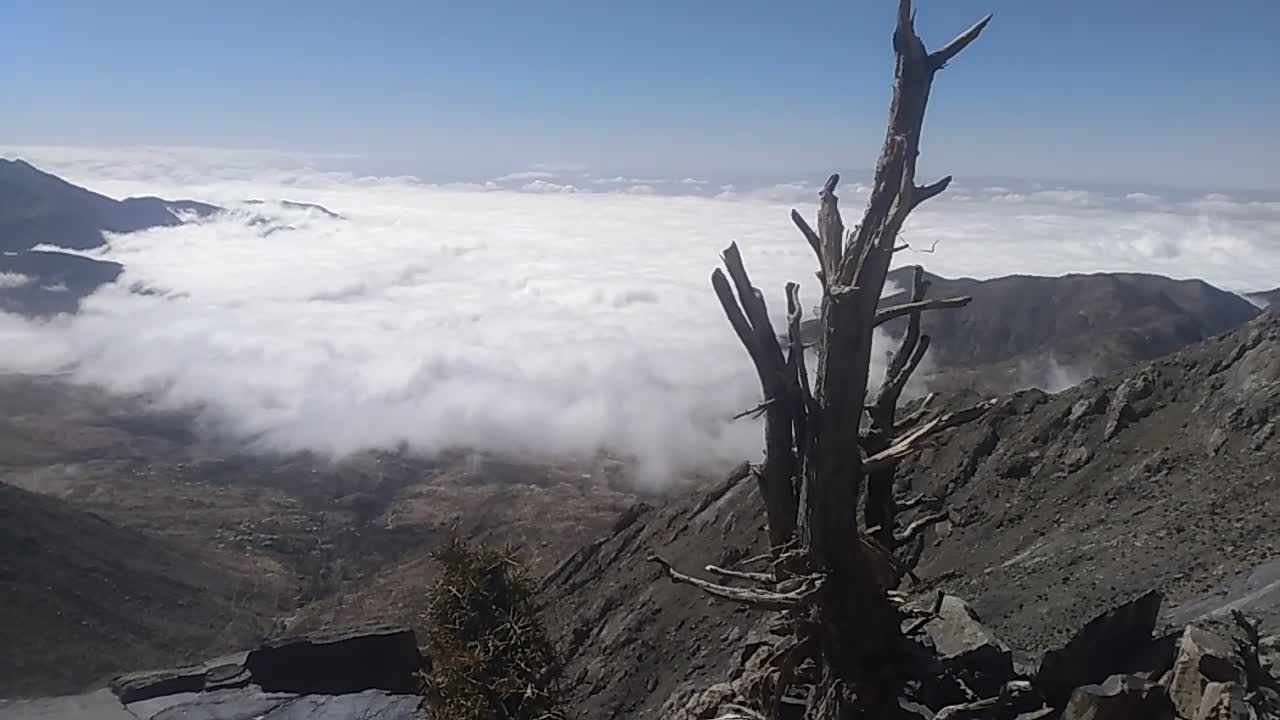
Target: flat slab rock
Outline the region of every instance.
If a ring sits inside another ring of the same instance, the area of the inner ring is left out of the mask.
[[[82,695],[24,700],[0,700],[0,720],[350,720],[418,720],[423,699],[416,692],[416,674],[422,664],[413,630],[391,626],[372,626],[276,640],[255,649],[192,666],[130,674],[113,680],[109,687]]]

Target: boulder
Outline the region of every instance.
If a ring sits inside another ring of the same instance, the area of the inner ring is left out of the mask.
[[[207,690],[235,688],[247,686],[251,679],[243,664],[245,653],[241,653],[210,661],[201,665],[128,674],[113,679],[108,686],[122,704],[129,704],[170,695],[199,692]]]
[[[1099,684],[1084,685],[1073,691],[1059,720],[1175,720],[1173,709],[1161,687],[1147,679],[1137,675],[1112,675]]]
[[[1184,629],[1178,647],[1178,652],[1172,668],[1165,676],[1163,683],[1168,689],[1168,694],[1181,716],[1188,718],[1196,717],[1209,684],[1235,683],[1243,678],[1243,662],[1230,641],[1201,627],[1191,625]]]
[[[958,597],[947,595],[942,599],[937,615],[923,627],[935,648],[944,670],[961,681],[981,698],[998,695],[1014,674],[1012,652],[993,632],[984,625],[978,615],[968,604]]]
[[[128,704],[143,701],[158,697],[184,693],[195,693],[204,689],[206,670],[201,666],[134,673],[113,679],[108,686],[121,703]]]
[[[1063,647],[1047,652],[1042,658],[1036,676],[1036,685],[1053,706],[1062,707],[1077,687],[1098,683],[1115,674],[1132,670],[1137,657],[1147,652],[1153,644],[1152,634],[1156,625],[1163,599],[1158,591],[1150,591],[1091,619]]]
[[[1200,704],[1195,714],[1186,716],[1195,720],[1252,720],[1257,717],[1250,704],[1245,700],[1245,688],[1238,683],[1211,682],[1205,687]]]
[[[271,641],[250,652],[244,663],[254,683],[269,692],[334,695],[373,690],[410,694],[417,691],[417,674],[423,663],[412,629],[395,626],[370,626]]]

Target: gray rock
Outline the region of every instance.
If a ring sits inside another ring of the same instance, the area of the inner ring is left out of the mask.
[[[1087,447],[1079,446],[1068,450],[1063,454],[1062,461],[1064,467],[1069,473],[1077,471],[1087,465],[1092,458],[1092,453]]]
[[[202,666],[190,667],[135,673],[119,677],[111,681],[109,688],[116,696],[121,704],[129,704],[163,696],[200,692],[205,687],[206,668]]]
[[[943,598],[937,617],[925,625],[924,629],[936,649],[943,668],[960,679],[977,694],[983,697],[996,695],[1013,675],[1012,651],[991,630],[986,627],[973,609],[958,597],[948,595]]]
[[[190,694],[157,699],[129,706],[135,720],[347,720],[353,718],[364,720],[415,720],[420,717],[422,698],[410,695],[397,695],[375,690],[342,695],[296,695],[285,693],[269,693],[255,687]]]
[[[1258,655],[1261,668],[1272,676],[1280,678],[1280,635],[1271,635],[1261,639],[1258,648]]]
[[[1205,687],[1200,705],[1194,716],[1194,720],[1251,720],[1257,716],[1250,705],[1246,700],[1244,687],[1236,683],[1211,682]]]
[[[1164,680],[1169,696],[1180,715],[1187,718],[1196,718],[1208,685],[1212,683],[1229,683],[1239,680],[1243,673],[1243,662],[1229,641],[1202,628],[1193,625],[1185,627],[1179,643],[1178,653],[1173,666]]]
[[[1099,684],[1081,686],[1073,692],[1059,720],[1172,720],[1175,716],[1167,698],[1159,686],[1146,679],[1136,675],[1114,675]]]

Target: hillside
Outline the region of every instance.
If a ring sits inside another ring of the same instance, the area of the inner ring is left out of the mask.
[[[1280,624],[1280,434],[1280,314],[1269,313],[1230,334],[1056,396],[1030,390],[1004,399],[993,414],[948,436],[901,469],[902,493],[948,491],[955,520],[925,535],[919,592],[944,589],[971,600],[981,617],[1024,656],[1043,652],[1095,613],[1153,587],[1168,594],[1166,621],[1185,621],[1230,605],[1262,613],[1272,633]],[[656,507],[638,506],[611,532],[569,558],[544,581],[544,603],[558,637],[575,655],[569,671],[576,705],[595,718],[667,718],[661,707],[723,680],[724,670],[767,617],[713,601],[690,588],[671,584],[646,557],[656,551],[682,569],[696,573],[709,562],[723,566],[763,550],[763,512],[753,483],[742,479]]]
[[[70,183],[20,160],[0,159],[0,311],[36,317],[76,311],[81,300],[102,285],[114,281],[122,271],[121,265],[64,252],[32,250],[38,246],[49,245],[80,251],[101,247],[106,241],[104,233],[125,233],[182,224],[182,215],[206,216],[218,210],[217,206],[191,201],[170,201],[152,197],[139,197],[117,200]]]
[[[137,197],[117,200],[73,184],[36,168],[25,161],[0,159],[0,253],[27,250],[43,243],[76,250],[89,250],[105,243],[104,233],[127,233],[157,227],[181,225],[179,213],[207,215],[218,210],[216,206],[190,201],[169,201],[154,197]]]
[[[1256,304],[1265,307],[1269,307],[1273,305],[1280,304],[1280,287],[1272,290],[1249,293],[1245,296]]]
[[[617,486],[611,463],[542,467],[460,452],[431,460],[398,453],[364,453],[338,461],[306,454],[253,454],[200,440],[193,417],[149,409],[143,401],[41,377],[0,376],[0,484],[23,503],[4,502],[0,514],[0,558],[17,548],[47,548],[48,558],[25,550],[0,564],[23,562],[0,576],[0,596],[29,598],[36,587],[46,595],[42,605],[24,599],[23,612],[0,612],[0,637],[21,640],[4,660],[22,664],[0,668],[0,695],[71,692],[106,674],[173,664],[185,656],[249,646],[271,631],[273,619],[291,629],[349,625],[367,618],[414,620],[435,569],[421,559],[439,535],[457,524],[465,534],[492,542],[521,544],[537,573],[549,570],[557,561],[608,527],[633,496]],[[209,628],[227,621],[231,599],[259,622],[214,643]],[[34,545],[10,542],[31,535]],[[142,602],[128,588],[142,588]]]
[[[1199,280],[1176,280],[1157,275],[1128,273],[1071,274],[1055,277],[1016,275],[984,280],[944,278],[926,273],[932,298],[971,296],[974,301],[965,308],[925,314],[922,329],[933,337],[928,365],[936,372],[929,389],[951,391],[967,388],[986,394],[1035,387],[1055,393],[1091,376],[1102,376],[1170,353],[1235,328],[1260,314],[1255,304]],[[890,281],[903,288],[910,285],[910,269],[902,268],[890,273]],[[905,321],[888,324],[891,333],[900,335]],[[904,294],[887,298],[886,304],[906,300]]]
[[[251,644],[266,630],[277,608],[273,600],[283,592],[278,579],[262,572],[249,561],[127,529],[61,501],[0,483],[0,648],[0,697],[63,692],[98,682],[123,667],[152,667],[217,654]]]

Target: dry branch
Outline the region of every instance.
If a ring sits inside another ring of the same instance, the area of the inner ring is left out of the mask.
[[[929,55],[928,60],[932,70],[936,71],[944,68],[947,62],[955,56],[976,39],[981,32],[990,22],[993,18],[993,14],[989,14],[983,18],[939,50]]]
[[[937,398],[937,393],[930,393],[925,396],[916,410],[906,417],[894,423],[894,429],[895,433],[903,431],[915,426],[929,414],[931,404]]]
[[[973,300],[970,296],[941,299],[932,299],[906,303],[876,311],[874,325],[879,326],[900,317],[914,313],[942,309],[952,309],[966,306]]]
[[[718,585],[680,572],[664,559],[656,555],[652,555],[647,559],[662,566],[670,580],[675,583],[690,585],[710,595],[742,604],[769,610],[784,610],[797,608],[811,602],[824,583],[822,578],[807,578],[805,583],[795,591],[783,593]]]
[[[913,209],[922,203],[944,192],[952,181],[952,177],[948,175],[936,182],[925,186],[916,186],[911,195],[911,204]]]
[[[877,468],[891,466],[913,453],[929,438],[948,429],[968,423],[981,417],[996,404],[997,400],[989,400],[966,409],[938,416],[924,424],[896,442],[889,448],[865,459],[864,466],[870,471]]]
[[[926,529],[940,522],[950,519],[951,516],[949,510],[944,510],[937,512],[928,514],[917,519],[911,523],[904,529],[895,533],[894,538],[898,544],[904,544],[909,542]]]
[[[937,501],[937,499],[924,493],[920,493],[914,497],[905,500],[897,501],[896,504],[899,510],[908,510],[926,504]]]
[[[793,222],[801,232],[815,253],[821,268],[823,254],[822,245],[822,241],[817,234],[798,211],[794,209],[791,212],[791,218]],[[824,277],[820,269],[819,276]]]
[[[729,578],[764,584],[773,587],[776,583],[776,579],[772,574],[755,572],[739,571],[722,568],[714,565],[706,565],[703,570],[714,575]]]

